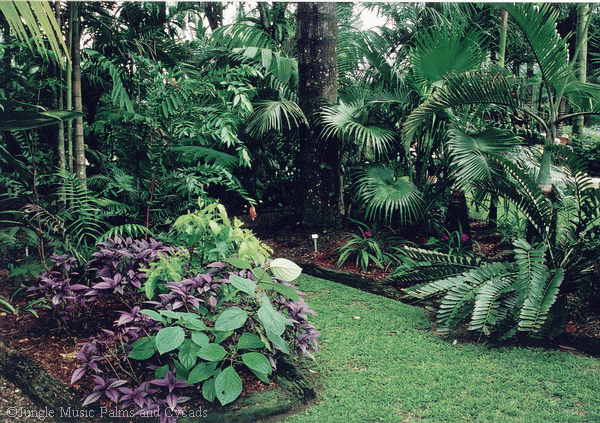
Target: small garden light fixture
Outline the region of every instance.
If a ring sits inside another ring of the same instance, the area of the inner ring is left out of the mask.
[[[311,236],[314,242],[314,250],[316,253],[318,249],[317,244],[318,234],[312,234]]]

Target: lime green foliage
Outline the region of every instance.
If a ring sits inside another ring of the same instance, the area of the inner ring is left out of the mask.
[[[255,236],[250,229],[242,229],[243,223],[235,217],[233,221],[229,218],[224,206],[216,202],[206,206],[199,200],[200,210],[186,214],[177,219],[170,234],[174,242],[185,247],[191,252],[190,260],[199,267],[207,263],[221,260],[227,257],[235,256],[251,262],[255,265],[264,264],[269,258],[272,250]]]
[[[388,422],[489,422],[524,423],[553,422],[600,422],[600,395],[598,391],[599,360],[561,352],[530,348],[505,347],[492,349],[487,345],[454,344],[427,330],[430,324],[425,313],[420,309],[324,280],[303,276],[298,279],[300,289],[307,294],[306,299],[318,314],[313,320],[320,331],[320,356],[314,369],[322,376],[319,381],[323,388],[318,394],[319,401],[306,410],[285,419],[286,423]]]

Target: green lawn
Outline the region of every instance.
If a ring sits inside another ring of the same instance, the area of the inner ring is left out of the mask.
[[[561,422],[600,422],[600,360],[576,356],[569,353],[526,348],[508,348],[491,349],[483,345],[469,345],[453,344],[426,330],[431,325],[421,309],[324,280],[303,276],[299,280],[300,289],[307,293],[306,301],[320,316],[311,318],[321,332],[319,357],[315,366],[323,386],[318,403],[298,414],[287,416],[285,422],[325,423],[330,422]]]

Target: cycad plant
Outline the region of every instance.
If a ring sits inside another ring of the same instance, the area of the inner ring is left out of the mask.
[[[404,253],[414,263],[396,271],[392,278],[401,282],[434,281],[405,290],[409,296],[418,299],[441,297],[437,318],[441,331],[448,331],[466,322],[470,330],[502,338],[510,337],[519,331],[538,336],[552,336],[562,327],[567,295],[583,295],[591,288],[598,290],[600,278],[596,267],[600,250],[600,192],[592,186],[591,180],[585,171],[585,164],[567,149],[556,146],[552,151],[559,154],[567,176],[557,198],[553,200],[544,195],[535,178],[508,159],[488,153],[482,153],[505,177],[477,181],[476,185],[499,196],[517,208],[527,219],[530,229],[528,239],[518,239],[513,242],[513,259],[505,262],[494,262],[485,258],[461,258],[416,248],[405,248]]]

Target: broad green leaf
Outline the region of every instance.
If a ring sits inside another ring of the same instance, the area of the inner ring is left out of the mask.
[[[154,353],[156,351],[155,346],[155,342],[154,338],[143,337],[137,340],[132,344],[133,348],[128,357],[133,359],[140,360],[144,360],[150,358]]]
[[[219,331],[215,330],[213,333],[215,337],[215,343],[219,344],[224,340],[233,334],[233,331],[231,330],[223,331]]]
[[[255,371],[251,369],[252,372],[258,379],[267,384],[269,384],[271,383],[269,379],[267,374],[262,373]]]
[[[229,366],[218,375],[215,379],[215,387],[216,395],[223,406],[233,401],[238,398],[242,391],[243,384],[241,379],[232,366]]]
[[[147,316],[151,319],[155,321],[160,322],[166,325],[166,321],[159,313],[155,312],[157,311],[144,309],[140,311],[141,313]]]
[[[259,282],[261,284],[265,282],[269,283],[273,283],[273,279],[272,278],[264,268],[257,267],[252,270],[252,271],[256,278]]]
[[[290,353],[289,346],[287,342],[279,335],[267,329],[266,332],[268,339],[276,346],[285,353],[288,354]]]
[[[201,347],[197,354],[201,358],[207,361],[216,362],[220,361],[227,355],[227,351],[220,345],[212,343],[204,347]]]
[[[200,331],[205,330],[209,330],[210,328],[205,325],[201,320],[197,319],[184,319],[184,326],[189,329],[194,330]]]
[[[291,261],[283,258],[279,258],[272,261],[270,265],[270,268],[274,276],[279,279],[286,282],[290,282],[294,280],[301,274],[302,270],[300,267]]]
[[[209,378],[213,375],[215,370],[218,363],[216,362],[204,362],[206,363],[201,363],[195,366],[191,371],[187,380],[189,384],[195,384],[203,381]]]
[[[239,340],[236,346],[238,350],[239,349],[263,348],[265,345],[258,336],[252,333],[246,332],[241,335]]]
[[[182,327],[169,327],[161,329],[157,334],[155,340],[157,348],[160,354],[164,354],[177,348],[184,342],[185,337],[185,333]]]
[[[172,318],[177,320],[181,318],[182,317],[181,313],[176,312],[171,310],[162,310],[159,312],[161,316],[164,316]]]
[[[203,332],[195,331],[196,332],[192,332],[191,337],[192,342],[201,347],[205,347],[206,346],[210,343],[209,337],[204,333]]]
[[[158,379],[163,378],[165,375],[169,370],[169,364],[166,364],[160,367],[155,370],[155,378]]]
[[[214,329],[218,331],[228,331],[237,329],[243,326],[248,318],[247,313],[238,307],[234,306],[227,309],[220,314],[215,323]]]
[[[249,368],[254,371],[265,374],[272,374],[272,368],[270,363],[266,356],[260,353],[256,352],[250,352],[242,355],[241,357],[244,364]]]
[[[261,322],[266,329],[278,335],[280,335],[284,332],[286,324],[291,324],[283,315],[274,309],[268,297],[265,294],[260,300],[262,304],[258,311],[258,315]]]
[[[256,283],[251,280],[242,278],[236,275],[231,275],[229,280],[233,286],[242,291],[252,296],[254,294],[256,287]]]
[[[173,362],[176,372],[176,378],[183,381],[187,380],[189,376],[189,370],[186,368],[184,366],[179,360],[173,360]]]
[[[264,288],[269,290],[273,290],[281,294],[287,298],[293,301],[298,301],[299,296],[295,289],[275,282],[271,283],[261,282],[260,285]]]
[[[182,365],[188,370],[192,368],[196,364],[197,358],[197,353],[200,348],[200,346],[188,339],[185,339],[183,343],[179,348],[178,358]]]
[[[237,258],[227,258],[223,260],[223,261],[232,265],[238,268],[243,269],[251,270],[252,266],[245,260]]]
[[[215,384],[215,378],[210,378],[204,382],[202,389],[202,393],[204,397],[207,401],[212,402],[214,401],[216,397]]]

